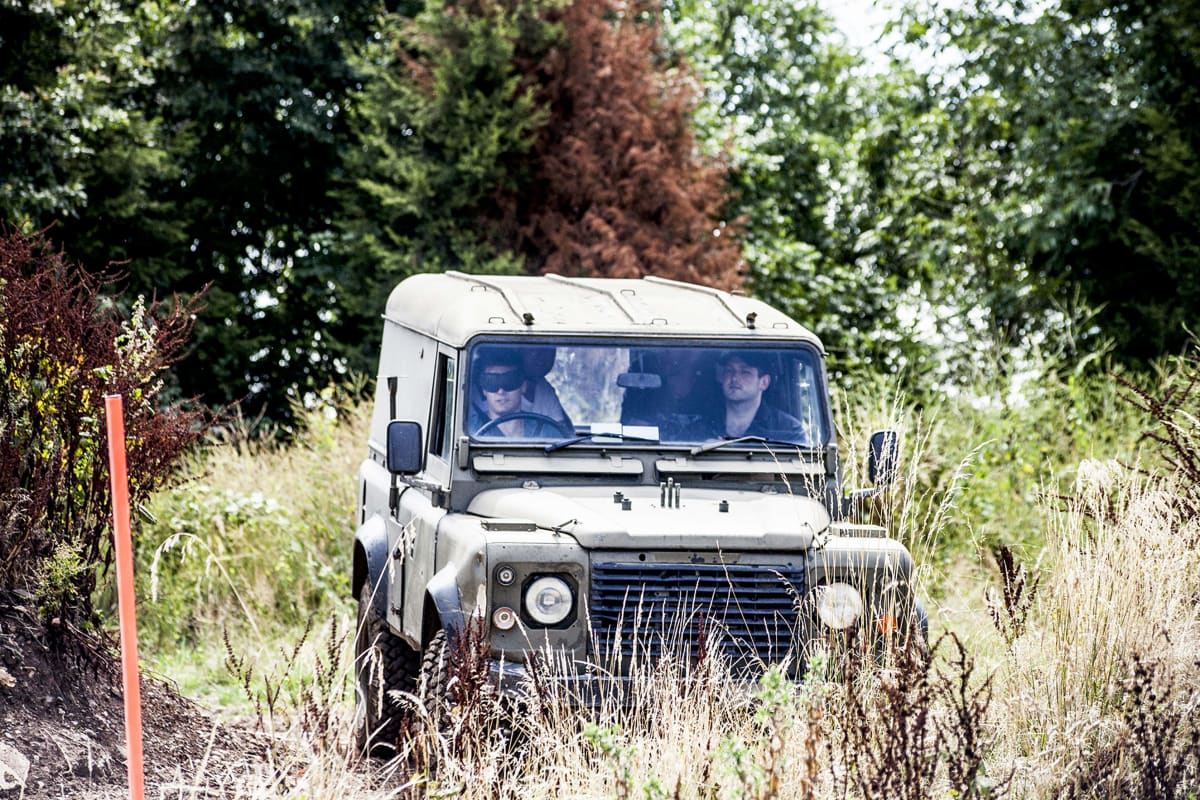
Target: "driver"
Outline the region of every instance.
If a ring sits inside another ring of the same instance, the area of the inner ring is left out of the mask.
[[[468,422],[470,431],[475,434],[494,420],[503,420],[486,428],[482,436],[515,438],[552,435],[557,431],[536,410],[534,404],[525,397],[528,382],[522,354],[513,350],[500,348],[482,349],[478,358],[475,384],[478,389],[471,406]]]

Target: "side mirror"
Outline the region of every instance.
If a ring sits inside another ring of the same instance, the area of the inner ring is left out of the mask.
[[[412,421],[394,420],[388,424],[387,433],[386,466],[391,474],[414,474],[420,472],[423,466],[423,438],[420,424]]]
[[[886,486],[892,484],[897,479],[899,454],[898,439],[898,433],[893,430],[881,430],[873,433],[869,439],[868,462],[868,476],[871,483],[876,486]]]

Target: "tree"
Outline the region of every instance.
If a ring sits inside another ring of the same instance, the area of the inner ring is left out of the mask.
[[[1066,0],[1035,12],[1020,2],[989,2],[914,20],[909,28],[915,41],[948,43],[963,53],[963,64],[937,88],[948,113],[949,147],[958,182],[969,189],[956,199],[958,212],[973,217],[974,236],[954,251],[949,266],[966,277],[961,286],[983,300],[993,327],[1013,339],[1053,335],[1063,300],[1077,295],[1097,312],[1098,329],[1073,336],[1080,347],[1102,336],[1114,342],[1118,356],[1140,363],[1183,347],[1189,336],[1185,329],[1200,305],[1200,229],[1197,225],[1197,124],[1200,120],[1196,59],[1200,52],[1200,11],[1191,3],[1120,4],[1082,0]]]
[[[695,117],[700,140],[709,152],[727,151],[730,168],[726,217],[740,219],[749,290],[816,330],[830,351],[832,368],[845,373],[866,365],[890,371],[914,369],[925,353],[897,315],[898,297],[910,283],[910,274],[879,254],[873,234],[879,220],[871,196],[882,188],[863,175],[878,113],[894,106],[902,90],[859,75],[857,58],[840,42],[827,15],[816,2],[798,4],[773,0],[671,0],[665,10],[668,45],[695,66],[705,97]]]
[[[343,45],[365,40],[369,13],[359,4],[322,0],[282,4],[267,0],[234,0],[182,5],[68,0],[64,3],[0,5],[0,27],[5,38],[0,63],[0,216],[43,229],[90,269],[102,272],[111,261],[122,262],[131,296],[191,292],[211,286],[191,350],[175,374],[179,392],[221,403],[242,398],[255,413],[266,403],[272,416],[287,417],[289,392],[317,391],[344,372],[324,328],[336,312],[336,283],[340,266],[330,255],[333,203],[328,192],[342,162],[344,97],[357,77],[344,58]]]
[[[565,46],[550,52],[538,67],[539,100],[550,111],[531,152],[532,179],[521,192],[509,194],[503,211],[515,233],[514,247],[531,271],[615,277],[638,277],[649,274],[726,288],[740,286],[741,249],[734,237],[737,226],[721,216],[725,199],[725,168],[718,159],[697,154],[690,118],[696,94],[689,71],[681,65],[664,68],[665,53],[659,43],[658,11],[653,5],[628,7],[611,0],[576,1],[564,11]]]
[[[288,398],[320,390],[344,371],[325,328],[337,311],[337,284],[341,267],[332,256],[330,231],[335,204],[327,195],[340,171],[340,153],[345,144],[344,97],[358,78],[344,56],[343,45],[366,38],[367,14],[358,4],[327,0],[282,4],[266,0],[224,0],[181,7],[163,44],[169,57],[158,72],[156,90],[162,99],[164,126],[176,133],[178,178],[163,190],[186,235],[185,245],[130,262],[133,291],[148,292],[166,287],[189,292],[211,284],[191,355],[177,373],[183,392],[222,402],[240,399],[255,413],[264,406],[274,418],[286,418]]]
[[[375,320],[392,285],[410,273],[451,269],[482,272],[559,271],[565,274],[622,275],[656,274],[727,286],[737,283],[738,251],[718,213],[723,198],[719,163],[697,155],[687,126],[691,100],[686,73],[667,69],[656,47],[654,12],[626,12],[607,0],[582,0],[566,6],[544,0],[473,0],[460,3],[432,3],[412,20],[388,13],[381,19],[382,38],[366,49],[362,62],[364,89],[356,95],[353,119],[359,145],[348,152],[346,170],[351,183],[342,193],[343,256],[351,268],[344,287],[346,313],[338,339],[361,344],[359,363],[365,364],[379,337]]]
[[[168,135],[147,97],[162,53],[155,48],[160,21],[152,4],[130,6],[96,0],[66,0],[61,3],[0,3],[0,157],[0,219],[35,230],[58,222],[51,234],[60,241],[71,240],[80,259],[100,270],[110,258],[118,260],[133,256],[132,242],[182,243],[181,227],[162,215],[163,203],[149,200],[162,185],[174,178]]]
[[[521,264],[490,230],[498,197],[521,190],[528,180],[528,158],[536,128],[547,119],[518,65],[540,59],[557,38],[550,7],[538,0],[507,3],[484,0],[477,3],[431,3],[413,18],[385,11],[377,21],[378,36],[362,52],[356,63],[363,77],[362,88],[352,96],[351,125],[356,143],[345,152],[346,183],[336,193],[342,204],[338,220],[342,233],[337,252],[347,268],[340,281],[342,317],[336,322],[337,339],[345,344],[347,362],[363,371],[374,367],[380,334],[377,319],[394,284],[409,274],[457,269],[478,272],[518,272]]]

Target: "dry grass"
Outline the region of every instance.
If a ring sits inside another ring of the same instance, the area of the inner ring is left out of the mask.
[[[1082,464],[1072,492],[1065,498],[1048,500],[1058,506],[1048,530],[1041,585],[1025,634],[1014,641],[1011,654],[998,673],[997,725],[1002,737],[996,753],[1018,769],[1020,793],[1038,797],[1057,797],[1067,792],[1071,781],[1091,781],[1099,773],[1122,769],[1142,770],[1143,765],[1130,762],[1108,763],[1113,749],[1129,738],[1128,703],[1153,680],[1161,683],[1155,690],[1166,693],[1156,715],[1195,711],[1195,689],[1200,687],[1200,604],[1200,550],[1196,549],[1198,521],[1181,515],[1172,484],[1153,481],[1112,461]],[[1132,685],[1140,663],[1153,663],[1158,673]],[[1193,763],[1192,790],[1200,786]]]
[[[568,797],[654,797],[854,798],[874,787],[903,798],[945,797],[952,786],[970,787],[958,796],[975,796],[987,687],[974,678],[969,657],[951,641],[944,659],[930,661],[915,650],[885,673],[859,664],[839,665],[815,660],[807,678],[796,683],[774,668],[753,685],[735,678],[716,660],[687,668],[667,660],[635,671],[632,693],[606,693],[595,707],[579,708],[572,692],[554,681],[555,668],[546,665],[519,710],[485,701],[475,708],[456,706],[442,733],[425,724],[419,708],[404,752],[392,762],[357,762],[348,755],[350,705],[333,693],[315,689],[325,678],[303,679],[296,694],[279,692],[281,675],[247,682],[259,699],[259,726],[277,742],[263,753],[270,770],[247,770],[235,797],[333,798],[434,797],[489,798]],[[327,644],[316,658],[318,676],[347,653]],[[464,717],[474,722],[464,730],[455,723]]]
[[[282,686],[266,714],[278,745],[230,796],[253,798],[515,797],[778,798],[930,797],[1105,798],[1196,797],[1200,791],[1200,735],[1195,721],[1200,704],[1200,525],[1183,502],[1195,488],[1105,461],[1082,460],[1067,486],[997,496],[1001,515],[1007,497],[1015,521],[1036,520],[1038,531],[1012,531],[1010,549],[955,531],[952,549],[944,536],[949,526],[973,530],[961,493],[987,485],[979,448],[956,460],[946,455],[947,421],[920,415],[894,398],[873,409],[850,410],[842,436],[849,486],[861,486],[862,446],[871,428],[899,428],[904,449],[900,480],[878,510],[918,557],[917,585],[933,601],[933,630],[953,632],[931,660],[894,658],[885,669],[818,656],[801,682],[774,671],[759,685],[745,686],[713,658],[691,669],[667,661],[640,670],[632,693],[583,710],[555,686],[553,657],[546,657],[529,700],[514,717],[494,717],[506,707],[487,698],[459,708],[455,735],[439,735],[418,711],[406,752],[394,763],[359,762],[348,753],[352,685],[348,653],[325,643],[262,661],[268,680],[250,681],[251,694]],[[350,480],[361,451],[361,415],[332,435],[346,455],[330,458],[322,447],[286,452],[231,448],[206,460],[206,479],[228,489],[263,491],[298,517],[332,520],[327,503],[354,505]],[[277,601],[246,590],[263,609]],[[1019,500],[1039,497],[1032,507],[1018,507]]]
[[[516,738],[503,736],[503,726],[471,725],[480,738],[452,747],[431,728],[416,724],[410,746],[439,754],[431,765],[406,755],[394,763],[353,764],[346,753],[349,703],[329,695],[338,737],[315,738],[295,706],[281,715],[290,719],[284,737],[299,778],[250,789],[245,797],[736,797],[768,798],[937,797],[1193,797],[1200,784],[1195,716],[1200,699],[1200,628],[1196,600],[1200,593],[1196,521],[1181,517],[1168,487],[1109,463],[1086,464],[1066,500],[1047,494],[1052,524],[1022,633],[1010,641],[994,632],[989,668],[980,669],[957,639],[942,644],[933,660],[896,658],[888,669],[815,660],[806,678],[796,683],[774,670],[755,686],[746,686],[714,660],[689,668],[666,661],[638,672],[632,695],[610,695],[596,708],[581,709],[553,682],[553,659],[547,659],[530,700],[515,717]],[[991,624],[981,603],[975,624]]]

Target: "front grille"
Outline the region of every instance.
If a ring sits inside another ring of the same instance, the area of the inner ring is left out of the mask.
[[[734,665],[754,665],[781,661],[795,650],[799,629],[797,606],[807,590],[803,565],[593,562],[588,609],[596,657],[601,660],[609,656],[657,658],[665,652],[696,658],[705,653],[721,652]]]

